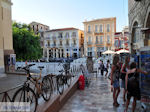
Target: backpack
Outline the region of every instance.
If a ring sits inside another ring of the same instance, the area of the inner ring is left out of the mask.
[[[128,79],[128,83],[127,87],[129,92],[134,91],[134,92],[138,90],[139,88],[139,82],[135,75],[136,75],[137,72],[135,72],[133,76],[129,78]]]
[[[104,64],[101,64],[100,67],[101,70],[104,70],[105,69]]]

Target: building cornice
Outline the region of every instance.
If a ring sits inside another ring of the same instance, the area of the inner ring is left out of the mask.
[[[11,5],[12,5],[14,4],[10,1],[12,0],[3,0],[1,1],[6,2],[10,4]]]
[[[112,17],[110,18],[106,18],[96,19],[88,21],[83,22],[83,24],[95,22],[104,21],[109,21],[116,20],[116,17]]]

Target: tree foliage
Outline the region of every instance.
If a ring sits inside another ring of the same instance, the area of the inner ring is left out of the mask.
[[[40,45],[40,38],[39,36],[34,34],[34,33],[31,29],[29,25],[25,24],[22,24],[15,22],[14,21],[12,26],[13,28],[13,44],[16,55],[17,60],[24,60],[22,61],[29,60],[36,60],[42,57],[42,49]]]

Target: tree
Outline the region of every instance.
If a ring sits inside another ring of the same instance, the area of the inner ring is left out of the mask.
[[[42,57],[42,49],[40,45],[40,38],[39,36],[34,34],[34,33],[31,29],[29,25],[25,24],[22,24],[15,22],[14,21],[12,26],[13,28],[13,42],[14,48],[16,55],[16,57],[18,61],[21,60],[25,61],[26,60],[36,60]]]

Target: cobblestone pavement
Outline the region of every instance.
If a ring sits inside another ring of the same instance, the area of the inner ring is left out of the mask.
[[[119,96],[118,101],[120,105],[117,109],[115,106],[114,108],[112,104],[113,102],[112,93],[110,87],[110,81],[107,79],[103,77],[99,77],[96,79],[97,78],[93,78],[91,84],[90,83],[90,87],[87,88],[86,87],[84,91],[79,90],[72,96],[61,110],[60,112],[124,112],[124,106],[122,98],[122,90]],[[131,105],[133,104],[130,104],[129,108],[129,112],[131,112]],[[136,112],[140,112],[138,108],[136,111]],[[138,102],[137,107],[138,107],[140,107]]]

